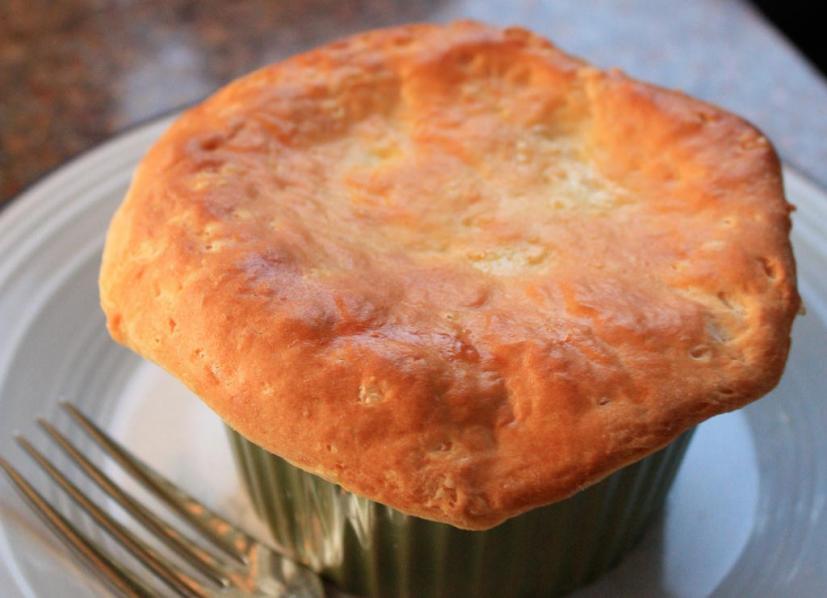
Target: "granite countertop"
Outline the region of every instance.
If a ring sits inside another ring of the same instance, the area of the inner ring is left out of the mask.
[[[198,100],[228,81],[259,66],[354,31],[404,22],[470,17],[503,24],[522,24],[546,35],[563,48],[601,66],[617,66],[637,77],[684,90],[737,112],[758,125],[775,142],[784,159],[827,187],[827,86],[819,74],[746,2],[731,0],[658,1],[654,0],[533,1],[483,0],[336,0],[208,2],[189,0],[6,0],[0,7],[0,205],[27,185],[74,155],[141,121]]]

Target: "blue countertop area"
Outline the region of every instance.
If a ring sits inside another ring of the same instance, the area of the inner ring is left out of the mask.
[[[827,84],[821,75],[750,3],[733,0],[660,1],[654,0],[556,0],[552,2],[452,2],[439,11],[439,18],[450,19],[463,15],[490,21],[508,21],[529,27],[546,35],[562,48],[602,67],[618,67],[634,77],[678,89],[719,105],[744,117],[762,129],[775,144],[783,159],[827,187]]]

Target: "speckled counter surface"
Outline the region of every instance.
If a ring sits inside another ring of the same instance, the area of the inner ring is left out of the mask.
[[[0,205],[28,184],[72,156],[134,124],[199,99],[226,82],[257,67],[337,37],[363,29],[411,21],[440,21],[469,17],[497,23],[525,25],[552,38],[560,47],[602,66],[617,66],[637,77],[684,90],[732,110],[754,122],[773,139],[784,159],[827,187],[827,83],[748,3],[735,0],[549,0],[545,1],[467,0],[247,0],[238,2],[177,0],[7,0],[0,4]]]

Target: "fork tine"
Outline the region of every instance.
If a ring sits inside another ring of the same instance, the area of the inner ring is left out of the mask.
[[[43,419],[38,419],[37,423],[62,450],[76,464],[104,491],[115,500],[138,521],[155,534],[176,554],[180,556],[218,586],[226,586],[229,580],[223,573],[217,559],[161,519],[141,504],[132,496],[117,486],[115,482],[81,453],[79,449],[52,425]]]
[[[223,552],[241,564],[245,564],[245,556],[254,544],[254,540],[246,533],[183,491],[156,471],[138,459],[96,425],[75,406],[67,402],[61,402],[61,405],[75,422],[113,459],[148,490],[160,499],[194,527],[200,533]]]
[[[99,508],[74,484],[70,481],[41,453],[23,436],[16,436],[16,441],[74,501],[88,513],[91,517],[136,558],[150,569],[180,596],[202,598],[206,598],[206,594],[198,590],[195,582],[176,570],[175,566],[149,548],[131,532]]]
[[[154,593],[152,589],[141,582],[135,574],[91,541],[49,504],[10,463],[0,456],[0,466],[16,489],[32,509],[47,526],[88,569],[119,595],[138,598],[152,597]]]

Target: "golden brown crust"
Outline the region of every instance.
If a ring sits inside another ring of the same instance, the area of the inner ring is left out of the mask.
[[[260,70],[233,83],[182,116],[146,156],[109,231],[100,280],[102,302],[112,337],[162,365],[190,386],[227,422],[256,444],[363,495],[412,514],[472,529],[488,528],[525,510],[561,499],[657,449],[706,417],[742,406],[771,390],[782,374],[799,301],[789,240],[789,206],[783,196],[778,160],[769,142],[751,125],[711,105],[610,72],[596,70],[526,31],[464,22],[446,26],[416,25],[362,34]]]

